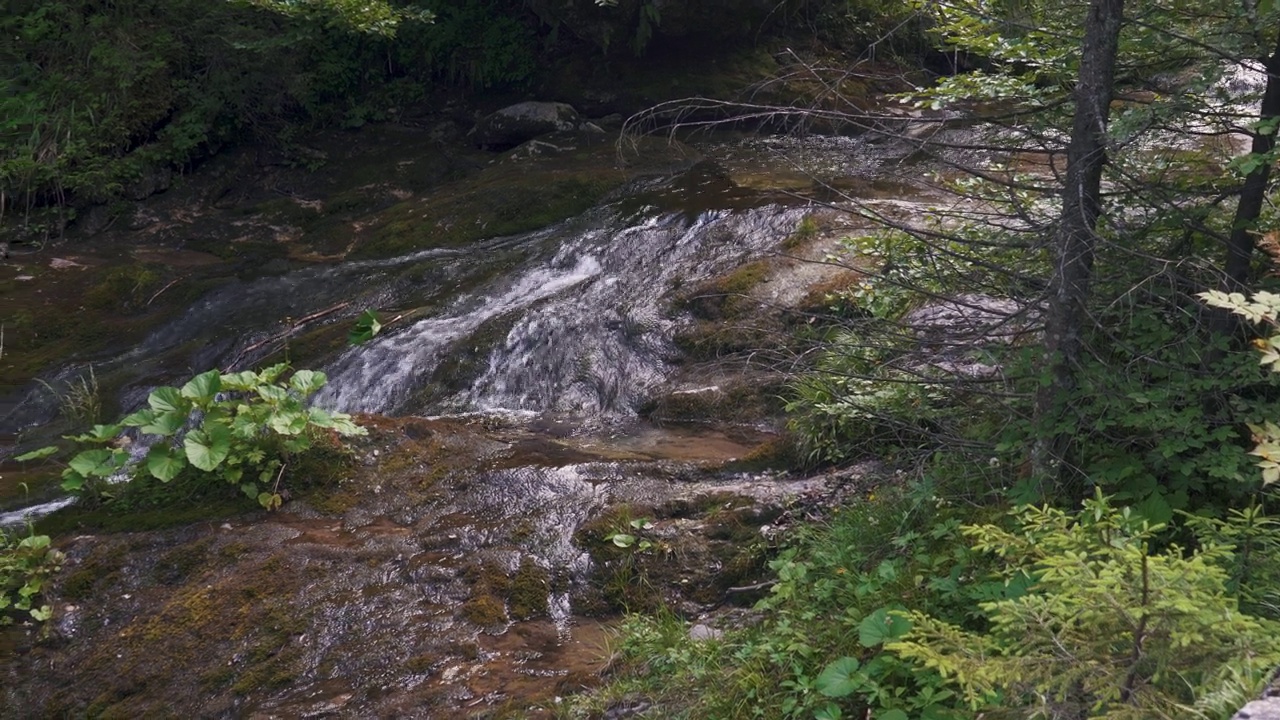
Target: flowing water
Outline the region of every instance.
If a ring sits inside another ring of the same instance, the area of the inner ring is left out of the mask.
[[[575,594],[587,593],[594,563],[574,532],[612,506],[651,507],[731,495],[764,505],[813,486],[713,468],[746,454],[757,441],[649,427],[637,422],[636,409],[663,387],[682,359],[672,337],[690,318],[671,302],[683,290],[771,252],[793,232],[806,211],[799,202],[731,182],[718,166],[706,162],[675,178],[638,181],[580,217],[531,233],[491,239],[462,248],[432,248],[390,259],[320,266],[220,285],[127,352],[94,363],[99,376],[121,377],[120,407],[139,406],[153,385],[176,382],[203,368],[242,369],[260,364],[302,318],[318,318],[304,329],[336,341],[364,308],[379,308],[386,326],[378,337],[356,347],[297,343],[289,349],[294,365],[324,368],[330,380],[315,402],[335,409],[400,416],[433,415],[525,418],[502,432],[461,420],[396,420],[427,423],[419,437],[397,430],[390,445],[360,449],[363,465],[352,473],[360,501],[338,516],[286,509],[251,521],[140,535],[150,552],[119,551],[122,566],[103,600],[61,610],[66,661],[100,676],[86,686],[142,681],[198,702],[198,715],[301,716],[350,703],[408,717],[429,702],[458,717],[476,704],[552,692],[575,664],[594,676],[599,651],[581,643],[599,627],[575,617]],[[544,620],[503,622],[482,632],[460,609],[484,591],[473,578],[490,567],[511,578],[531,564],[546,576]],[[288,666],[291,680],[245,698],[221,685],[193,686],[233,667],[241,673],[254,664]],[[189,601],[239,596],[242,581],[272,585],[253,603],[219,609],[236,631],[185,614]],[[283,603],[280,617],[307,618],[265,661],[243,647],[265,634],[272,649],[281,642],[255,614]],[[176,614],[193,625],[189,633],[157,632],[164,645],[120,644],[121,629]],[[700,573],[687,586],[702,586],[725,558],[711,552],[736,553],[733,542],[718,538],[688,545]],[[49,419],[36,394],[0,421],[0,432],[15,432]],[[164,557],[203,547],[176,594],[165,581]],[[64,687],[31,679],[15,697],[58,697]],[[696,533],[701,521],[675,519],[664,542],[679,543],[676,532]],[[97,545],[125,539],[84,538],[76,562],[83,563]],[[65,498],[26,511],[54,511]],[[22,512],[0,515],[0,523],[20,521]],[[394,454],[399,470],[379,464]]]
[[[564,227],[522,239],[530,257],[521,268],[453,301],[443,312],[347,352],[327,368],[331,380],[316,402],[339,410],[390,413],[425,409],[432,412],[518,410],[563,413],[589,417],[627,415],[661,383],[676,352],[670,337],[677,322],[665,308],[666,297],[682,283],[726,271],[777,244],[793,230],[800,216],[797,211],[770,206],[755,209],[706,211],[691,219],[682,213],[641,213],[628,221],[609,208]],[[433,377],[442,360],[473,340],[477,329],[496,320],[510,327],[481,361],[479,374],[459,391],[423,407],[414,405],[415,396]]]

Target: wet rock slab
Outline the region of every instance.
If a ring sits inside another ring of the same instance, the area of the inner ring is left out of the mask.
[[[603,637],[618,599],[630,599],[640,582],[612,586],[625,549],[596,537],[633,512],[654,518],[645,534],[665,550],[636,557],[631,570],[655,573],[646,583],[674,607],[697,614],[725,601],[723,587],[708,580],[728,564],[737,545],[760,547],[761,526],[779,520],[784,496],[821,491],[822,479],[797,480],[719,470],[733,449],[715,437],[703,462],[693,456],[688,431],[668,443],[679,460],[663,458],[668,442],[651,434],[609,450],[605,439],[548,437],[520,426],[486,427],[484,421],[368,418],[372,433],[345,479],[271,514],[257,513],[164,531],[76,536],[61,542],[70,559],[51,594],[58,612],[46,636],[19,627],[7,635],[0,696],[7,717],[95,716],[110,717],[458,717],[503,711],[534,717],[557,697],[594,682],[605,661]],[[602,619],[582,616],[593,608]]]

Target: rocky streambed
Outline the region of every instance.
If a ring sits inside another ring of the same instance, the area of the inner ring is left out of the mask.
[[[281,512],[232,515],[166,530],[72,535],[62,541],[68,564],[50,594],[57,602],[55,618],[44,631],[20,630],[7,635],[0,702],[17,717],[84,715],[95,717],[536,717],[551,714],[558,697],[594,684],[608,664],[608,627],[621,611],[668,607],[690,617],[753,601],[775,529],[797,514],[817,509],[833,491],[856,491],[855,477],[801,477],[778,471],[747,468],[743,460],[762,439],[760,434],[643,430],[629,437],[553,439],[520,423],[362,417],[372,431],[347,458],[333,456],[339,480],[300,490]],[[635,533],[652,546],[620,547],[611,540],[614,533]]]
[[[50,592],[56,615],[47,627],[6,630],[0,703],[16,717],[385,717],[534,716],[553,713],[556,697],[592,684],[608,664],[608,626],[622,611],[669,608],[690,618],[754,601],[778,527],[868,483],[870,470],[812,477],[795,471],[778,422],[787,378],[804,360],[794,342],[836,291],[856,281],[856,264],[831,257],[859,223],[827,205],[832,192],[884,203],[883,212],[914,212],[899,196],[915,191],[888,176],[912,148],[861,138],[783,138],[712,134],[689,142],[646,139],[623,152],[600,127],[572,126],[496,155],[465,146],[448,118],[316,138],[310,150],[339,172],[316,173],[253,149],[229,153],[165,193],[80,224],[64,242],[23,249],[0,272],[13,326],[0,368],[7,386],[0,418],[6,457],[77,425],[137,406],[151,387],[212,367],[238,369],[281,360],[328,371],[331,384],[320,404],[359,413],[371,436],[295,470],[290,502],[269,515],[222,500],[130,509],[114,518],[71,508],[42,521],[69,557]],[[2,462],[0,510],[56,498],[56,470]],[[376,308],[387,327],[373,342],[351,349],[345,338],[356,315]]]

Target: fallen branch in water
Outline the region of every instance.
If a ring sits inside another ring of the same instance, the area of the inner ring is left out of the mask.
[[[184,278],[177,278],[167,284],[151,296],[151,298],[147,301],[146,306],[148,307],[163,293],[182,280]]]
[[[329,315],[349,306],[351,302],[344,302],[313,313],[295,321],[283,331],[279,333],[252,344],[242,349],[222,372],[229,372],[247,355],[265,346],[281,340],[285,340],[304,325],[312,321]]]

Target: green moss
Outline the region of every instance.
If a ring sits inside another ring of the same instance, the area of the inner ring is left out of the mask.
[[[585,151],[581,157],[558,158],[498,163],[469,179],[438,189],[429,195],[400,203],[380,214],[368,237],[360,242],[351,256],[357,258],[387,257],[431,247],[456,247],[481,239],[532,231],[579,214],[597,204],[603,196],[623,182],[626,176],[610,162],[611,147],[600,146]]]
[[[223,689],[229,685],[235,680],[237,673],[235,669],[229,666],[216,667],[201,674],[200,679],[200,684],[203,689],[211,692]]]
[[[735,424],[743,424],[757,421],[782,414],[785,404],[782,399],[787,389],[780,380],[770,379],[757,382],[737,382],[722,388],[708,389],[691,392],[675,392],[649,399],[640,409],[641,415],[662,423],[722,423],[729,419]]]
[[[751,497],[737,493],[727,492],[714,492],[689,498],[678,498],[667,502],[654,510],[653,516],[659,518],[699,518],[719,511],[727,507],[751,506],[755,502]]]
[[[303,495],[303,499],[316,510],[327,515],[336,516],[344,514],[359,503],[362,498],[361,494],[354,490],[319,490]]]
[[[297,673],[291,669],[297,659],[297,654],[293,652],[283,652],[276,656],[274,651],[239,674],[238,678],[232,687],[233,692],[240,695],[246,695],[258,690],[268,690],[281,688],[290,685],[297,677]]]
[[[776,338],[770,333],[761,328],[755,327],[728,325],[719,322],[701,321],[677,332],[672,339],[678,348],[692,360],[699,361],[717,360],[736,354],[768,347],[772,340],[776,346]]]
[[[152,572],[156,582],[166,585],[176,585],[186,581],[191,573],[205,563],[208,557],[208,552],[213,540],[209,538],[204,538],[199,540],[177,547],[164,554],[154,565]]]
[[[161,686],[172,673],[197,673],[200,685],[212,692],[228,686],[238,695],[282,687],[296,680],[303,663],[293,640],[310,625],[310,613],[298,605],[298,595],[308,584],[310,570],[295,563],[282,553],[258,562],[241,562],[236,573],[202,576],[199,582],[190,582],[204,563],[187,568],[187,584],[178,586],[151,611],[124,625],[109,647],[92,648],[84,661],[86,671],[107,669],[119,683],[97,700],[105,707],[130,710],[133,717],[156,716],[158,709],[152,704],[165,701]],[[223,550],[208,552],[212,538],[173,549],[157,563],[157,571],[195,562],[196,555],[222,556]]]
[[[121,544],[101,544],[96,547],[70,572],[59,582],[57,589],[58,596],[68,601],[81,601],[92,597],[99,585],[106,585],[117,576],[124,564],[126,546]]]
[[[107,312],[134,312],[144,310],[149,299],[163,284],[161,269],[152,265],[126,265],[109,269],[98,281],[87,289],[84,298],[86,305],[94,309]]]
[[[257,504],[242,497],[237,498],[227,492],[228,497],[221,499],[212,499],[197,505],[187,504],[131,510],[114,510],[109,505],[94,508],[72,506],[45,517],[36,522],[36,528],[42,533],[56,536],[79,532],[98,532],[107,533],[138,532],[182,526],[201,521],[219,520],[236,516],[255,510]]]
[[[547,597],[550,585],[549,575],[546,570],[538,566],[531,558],[526,556],[522,561],[514,577],[511,579],[509,593],[510,614],[513,619],[524,620],[546,615],[548,611]]]
[[[817,218],[813,215],[807,215],[799,221],[795,230],[782,242],[781,247],[784,251],[794,251],[801,248],[817,237],[822,228]]]
[[[437,656],[429,655],[418,655],[410,658],[404,662],[403,667],[411,673],[423,675],[429,673],[430,669],[438,660]]]
[[[826,323],[833,323],[842,320],[866,315],[850,292],[856,288],[862,277],[859,273],[852,271],[844,271],[822,282],[812,285],[795,309],[796,321],[807,323],[816,318]]]
[[[684,293],[679,303],[700,319],[718,321],[740,318],[757,308],[759,303],[750,296],[750,292],[769,277],[770,265],[765,261],[755,261],[741,266],[729,273],[701,284]]]
[[[482,594],[469,599],[460,607],[460,615],[473,624],[483,627],[491,627],[507,622],[507,616],[505,608],[501,600],[490,594]]]
[[[663,568],[664,558],[655,552],[642,552],[635,548],[621,548],[609,539],[616,532],[634,532],[628,524],[634,519],[655,516],[651,508],[634,505],[624,505],[612,508],[582,526],[575,535],[575,542],[589,553],[595,566],[588,589],[575,598],[575,606],[582,615],[605,615],[620,612],[653,612],[662,608],[665,602],[659,589],[661,581],[654,581],[654,577],[664,575],[670,568]]]

